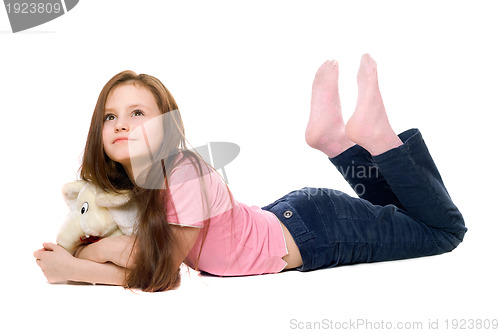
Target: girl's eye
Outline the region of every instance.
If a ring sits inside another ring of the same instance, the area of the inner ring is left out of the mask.
[[[144,112],[140,110],[134,110],[132,114],[132,116],[143,116],[144,114]]]
[[[115,119],[115,116],[111,114],[109,114],[104,117],[104,121],[113,120]]]

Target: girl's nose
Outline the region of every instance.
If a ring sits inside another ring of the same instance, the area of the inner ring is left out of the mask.
[[[117,133],[122,131],[127,132],[129,129],[129,125],[124,122],[117,122],[115,126],[115,133]]]

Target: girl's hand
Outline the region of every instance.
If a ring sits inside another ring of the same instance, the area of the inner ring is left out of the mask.
[[[73,271],[77,260],[66,250],[57,244],[49,243],[44,243],[43,248],[34,252],[34,256],[38,265],[41,268],[49,283],[55,283],[70,280]]]

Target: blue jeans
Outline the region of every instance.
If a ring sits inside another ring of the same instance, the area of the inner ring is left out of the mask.
[[[417,129],[411,129],[399,135],[404,145],[373,157],[369,152],[357,145],[330,159],[359,196],[354,198],[342,192],[331,189],[306,187],[289,193],[262,209],[273,212],[288,229],[297,244],[304,263],[298,270],[305,271],[342,265],[404,259],[441,254],[451,251],[461,243],[467,230],[462,215],[452,201],[420,133]]]

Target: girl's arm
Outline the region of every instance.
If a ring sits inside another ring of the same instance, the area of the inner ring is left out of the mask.
[[[176,225],[172,225],[174,230],[175,238],[177,241],[177,254],[174,265],[178,268],[186,258],[196,242],[200,233],[201,228],[189,227],[182,226]]]
[[[126,277],[127,269],[116,265],[112,263],[98,263],[87,260],[74,258],[79,261],[72,273],[67,280],[74,281],[103,284],[123,286]]]
[[[34,255],[38,264],[47,278],[48,282],[52,283],[66,281],[74,281],[115,285],[122,285],[125,280],[126,268],[120,267],[112,263],[100,263],[88,260],[76,258],[63,248],[56,244],[50,243],[43,243],[43,249],[35,251]]]
[[[134,252],[128,259],[135,238],[128,236],[115,237],[105,238],[95,243],[83,247],[77,250],[76,257],[72,256],[69,252],[57,244],[49,243],[44,243],[42,249],[35,251],[34,255],[38,264],[47,278],[48,282],[52,283],[66,281],[74,281],[115,285],[123,285],[126,274],[134,264]],[[173,226],[177,241],[179,246],[177,259],[175,265],[180,266],[198,238],[200,228]]]
[[[101,263],[111,262],[118,266],[130,269],[135,268],[135,250],[133,247],[135,238],[131,236],[105,237],[97,242],[83,246],[76,251],[75,256],[81,259],[86,259]],[[201,229],[194,227],[187,227],[176,225],[172,225],[177,242],[177,247],[176,265],[180,266],[194,245]]]
[[[102,263],[111,262],[118,266],[131,269],[135,266],[135,257],[133,249],[134,237],[128,236],[120,236],[116,237],[112,237],[104,238],[94,243],[80,247],[75,253],[76,258],[91,260],[95,262]]]

